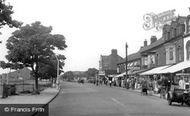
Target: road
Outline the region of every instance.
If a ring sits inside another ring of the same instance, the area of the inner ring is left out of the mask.
[[[92,84],[88,84],[88,83],[83,84],[68,82],[63,82],[61,85],[62,88],[59,94],[49,105],[49,110],[50,116],[190,116],[190,108],[184,105],[182,106],[179,104],[175,103],[171,106],[168,105],[166,100],[158,98],[159,97],[150,96],[146,96],[140,95],[140,93],[135,91],[129,90],[127,90],[123,88],[116,87],[112,87],[101,85],[97,86]]]

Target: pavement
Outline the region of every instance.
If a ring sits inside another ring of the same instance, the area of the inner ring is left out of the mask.
[[[36,95],[29,94],[25,94],[15,95],[9,96],[6,98],[2,98],[1,96],[0,100],[0,104],[47,104],[53,100],[58,94],[60,92],[60,88],[59,90],[55,88],[48,88],[40,92],[40,94]]]
[[[160,97],[160,94],[158,94],[153,92],[149,93],[148,91],[148,95],[155,96],[156,97]],[[134,89],[136,90],[132,90],[130,91],[135,91],[141,93],[141,90],[139,89]]]
[[[154,91],[149,92],[148,90],[148,95],[150,96],[159,97],[160,99],[160,94],[156,93],[152,92]],[[141,89],[136,89],[132,90],[131,87],[129,90],[128,88],[129,91],[133,91],[136,92],[141,93]],[[113,88],[116,87],[120,89],[126,89],[126,91],[127,89],[123,87],[113,86],[112,85]],[[105,86],[107,85],[102,84]],[[99,86],[101,86],[100,84]],[[108,87],[109,87],[109,86],[108,85]]]
[[[58,94],[60,91],[60,89],[52,88],[48,88],[42,91],[41,92],[40,94],[36,95],[29,94],[25,94],[15,95],[9,96],[6,98],[4,98],[0,97],[0,104],[47,104],[53,100]],[[152,92],[151,94],[147,94],[149,95],[157,97],[161,97],[160,96],[159,94],[156,94]],[[130,88],[129,91],[132,91],[139,92],[140,94],[141,90],[139,89],[131,90]],[[116,87],[120,89],[124,89],[126,88],[120,87]],[[112,87],[114,87],[113,85]]]

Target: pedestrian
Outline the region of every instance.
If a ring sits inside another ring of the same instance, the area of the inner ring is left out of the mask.
[[[98,86],[98,78],[96,81],[96,85]]]
[[[109,82],[110,88],[112,85],[112,81],[110,79]]]
[[[121,87],[124,87],[124,80],[122,78],[121,83]]]
[[[147,88],[148,85],[147,80],[146,78],[142,80],[142,88],[141,93],[143,94],[144,92],[147,96],[148,95],[147,90],[148,86]]]
[[[179,84],[179,89],[185,89],[185,80],[184,82],[183,77],[180,77]]]
[[[126,85],[126,89],[129,89],[130,84],[130,80],[131,79],[127,78]]]
[[[134,77],[132,77],[131,82],[131,87],[133,91],[135,87],[135,81]]]

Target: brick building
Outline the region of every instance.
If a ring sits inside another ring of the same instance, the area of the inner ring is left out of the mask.
[[[109,55],[102,55],[100,56],[99,67],[99,75],[100,75],[104,76],[117,74],[117,63],[121,62],[123,59],[122,57],[117,54],[117,50],[116,49],[112,49],[111,52],[111,54]]]
[[[128,64],[126,65],[130,66],[131,62],[134,60],[138,59],[139,62],[140,60],[140,70],[134,72],[144,75],[152,75],[156,74],[161,70],[169,67],[179,63],[184,62],[184,61],[186,57],[190,57],[190,48],[187,47],[190,43],[188,39],[187,40],[190,30],[190,16],[185,17],[179,16],[176,20],[172,21],[170,25],[168,24],[164,25],[163,30],[162,37],[158,39],[157,38],[156,36],[151,36],[149,46],[147,40],[144,41],[144,44],[139,51],[135,53],[128,56]],[[125,61],[118,63],[118,69],[119,73],[125,72]],[[139,54],[140,52],[140,58],[138,57],[130,59],[130,56],[132,56],[135,54]]]

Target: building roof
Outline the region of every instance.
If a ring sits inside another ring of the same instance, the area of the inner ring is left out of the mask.
[[[139,50],[138,52],[128,55],[127,59],[128,61],[128,62],[136,60],[141,58],[141,55]],[[117,63],[120,64],[126,62],[126,58],[124,58],[121,62]]]
[[[101,55],[102,60],[105,60],[108,56],[109,55]]]
[[[145,47],[142,47],[140,50],[141,54],[143,52],[145,52],[154,48],[164,43],[165,41],[163,37],[162,37],[153,43]]]
[[[108,60],[108,62],[110,58],[111,60],[112,54],[109,55],[101,55],[103,60],[106,61],[104,60]],[[117,55],[118,61],[119,62],[123,61],[123,58],[121,56]]]
[[[142,47],[140,50],[141,54],[143,52],[145,52],[154,48],[164,43],[165,41],[163,37],[162,37],[153,43],[145,47]],[[182,16],[178,16],[176,20],[178,23],[183,24],[185,23],[186,17]],[[174,20],[173,22],[175,22]],[[171,26],[170,24],[169,26]]]

